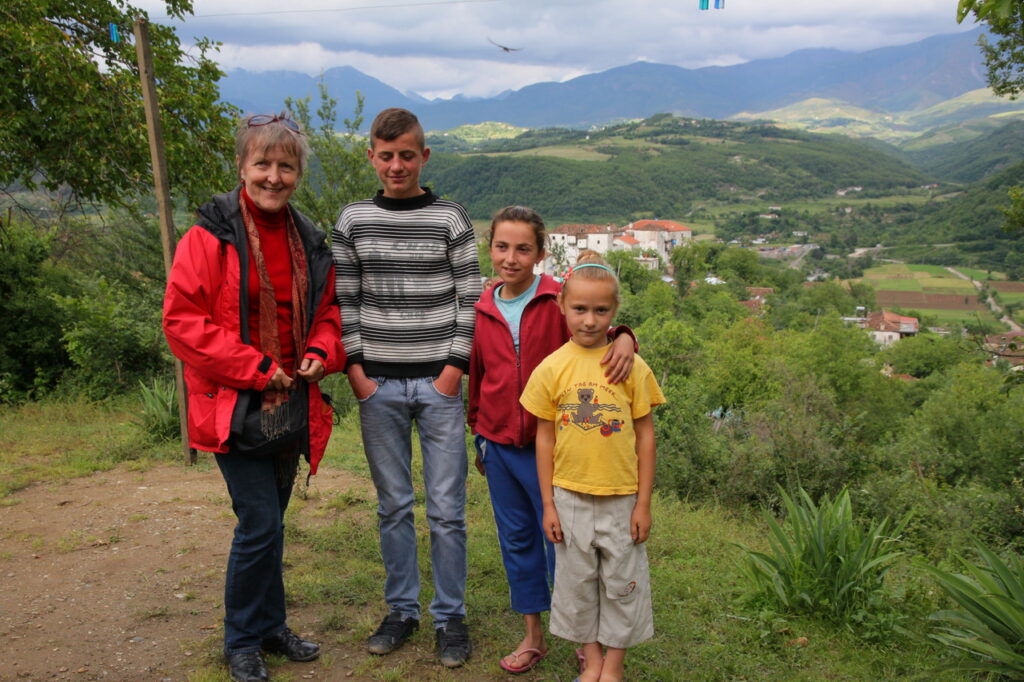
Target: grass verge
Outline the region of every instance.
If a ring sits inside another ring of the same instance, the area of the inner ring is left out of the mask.
[[[743,553],[735,544],[766,550],[767,525],[750,512],[725,509],[713,504],[695,505],[658,494],[653,504],[654,526],[648,549],[653,583],[656,637],[630,651],[626,667],[629,680],[967,680],[963,672],[934,673],[946,655],[925,637],[925,615],[937,605],[938,595],[909,561],[899,561],[889,576],[893,602],[906,614],[906,633],[866,642],[852,625],[833,624],[811,617],[745,610],[736,600],[743,589]],[[343,468],[355,474],[347,489],[299,488],[287,516],[286,584],[296,627],[312,632],[327,648],[317,679],[458,681],[511,679],[498,665],[499,658],[513,649],[521,637],[521,617],[511,611],[484,478],[471,468],[467,501],[469,568],[467,607],[475,652],[466,667],[448,671],[436,661],[429,615],[408,645],[388,657],[373,657],[363,652],[362,644],[384,614],[383,575],[377,542],[375,503],[354,415],[349,415],[335,431],[323,466]],[[0,413],[3,449],[0,459],[0,477],[36,481],[84,475],[128,461],[128,466],[143,467],[158,459],[177,461],[175,445],[139,449],[130,401],[106,405],[30,405]],[[574,644],[550,638],[551,655],[534,670],[517,678],[526,681],[568,682],[576,678]],[[198,652],[190,681],[226,682],[218,636],[187,644]],[[429,604],[432,594],[422,490],[418,488],[416,512],[423,604]],[[294,665],[270,660],[275,681],[305,677]],[[46,465],[55,457],[66,463]]]

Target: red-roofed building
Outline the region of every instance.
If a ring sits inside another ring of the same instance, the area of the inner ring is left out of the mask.
[[[1008,362],[1015,368],[1024,365],[1024,332],[1014,331],[1007,331],[987,336],[985,340],[985,349],[992,353],[992,360],[1002,359]]]
[[[864,323],[864,328],[868,330],[877,343],[883,346],[887,346],[901,338],[916,335],[919,330],[919,322],[917,318],[902,316],[889,311],[882,310],[868,314]]]
[[[660,220],[644,219],[628,224],[625,228],[632,236],[638,240],[640,248],[654,250],[666,261],[668,260],[672,249],[692,240],[692,229],[672,220]]]
[[[564,246],[566,260],[569,265],[575,264],[580,252],[589,249],[603,255],[613,248],[613,240],[624,235],[624,229],[608,224],[604,225],[588,224],[563,224],[552,230],[549,235],[550,242],[552,246],[559,244]],[[546,268],[550,261],[545,261]]]

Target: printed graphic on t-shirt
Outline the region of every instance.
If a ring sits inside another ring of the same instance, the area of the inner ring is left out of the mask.
[[[559,424],[559,430],[574,426],[586,432],[599,428],[602,436],[609,436],[621,430],[623,420],[609,415],[609,413],[623,413],[622,408],[614,402],[600,402],[601,396],[610,401],[615,401],[615,394],[606,386],[590,382],[574,383],[562,396],[562,400],[566,400],[575,391],[575,402],[560,402],[558,409],[561,413]]]

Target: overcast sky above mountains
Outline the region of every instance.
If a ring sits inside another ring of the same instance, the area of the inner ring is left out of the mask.
[[[737,64],[756,59],[778,57],[803,48],[830,47],[857,52],[884,46],[906,44],[934,35],[972,29],[972,22],[955,23],[955,0],[726,0],[725,10],[698,11],[698,0],[287,0],[275,0],[194,0],[194,14],[182,22],[166,18],[164,5],[158,0],[133,2],[148,11],[153,21],[175,26],[184,43],[200,35],[224,43],[217,58],[224,69],[300,71],[313,76],[330,67],[349,65],[398,89],[431,98],[455,96],[484,97],[542,81],[561,81],[642,60],[691,68]],[[506,53],[489,41],[521,50]]]

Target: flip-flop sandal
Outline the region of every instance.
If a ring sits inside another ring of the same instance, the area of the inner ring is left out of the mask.
[[[581,674],[584,672],[586,665],[586,660],[582,648],[577,648],[575,651],[576,656],[578,661],[579,671]]]
[[[499,664],[502,669],[514,674],[526,672],[530,670],[537,664],[547,656],[548,652],[533,648],[520,651],[516,651],[501,659]],[[512,655],[518,663],[521,656],[529,654],[530,658],[525,664],[518,666],[507,664],[505,658]]]

